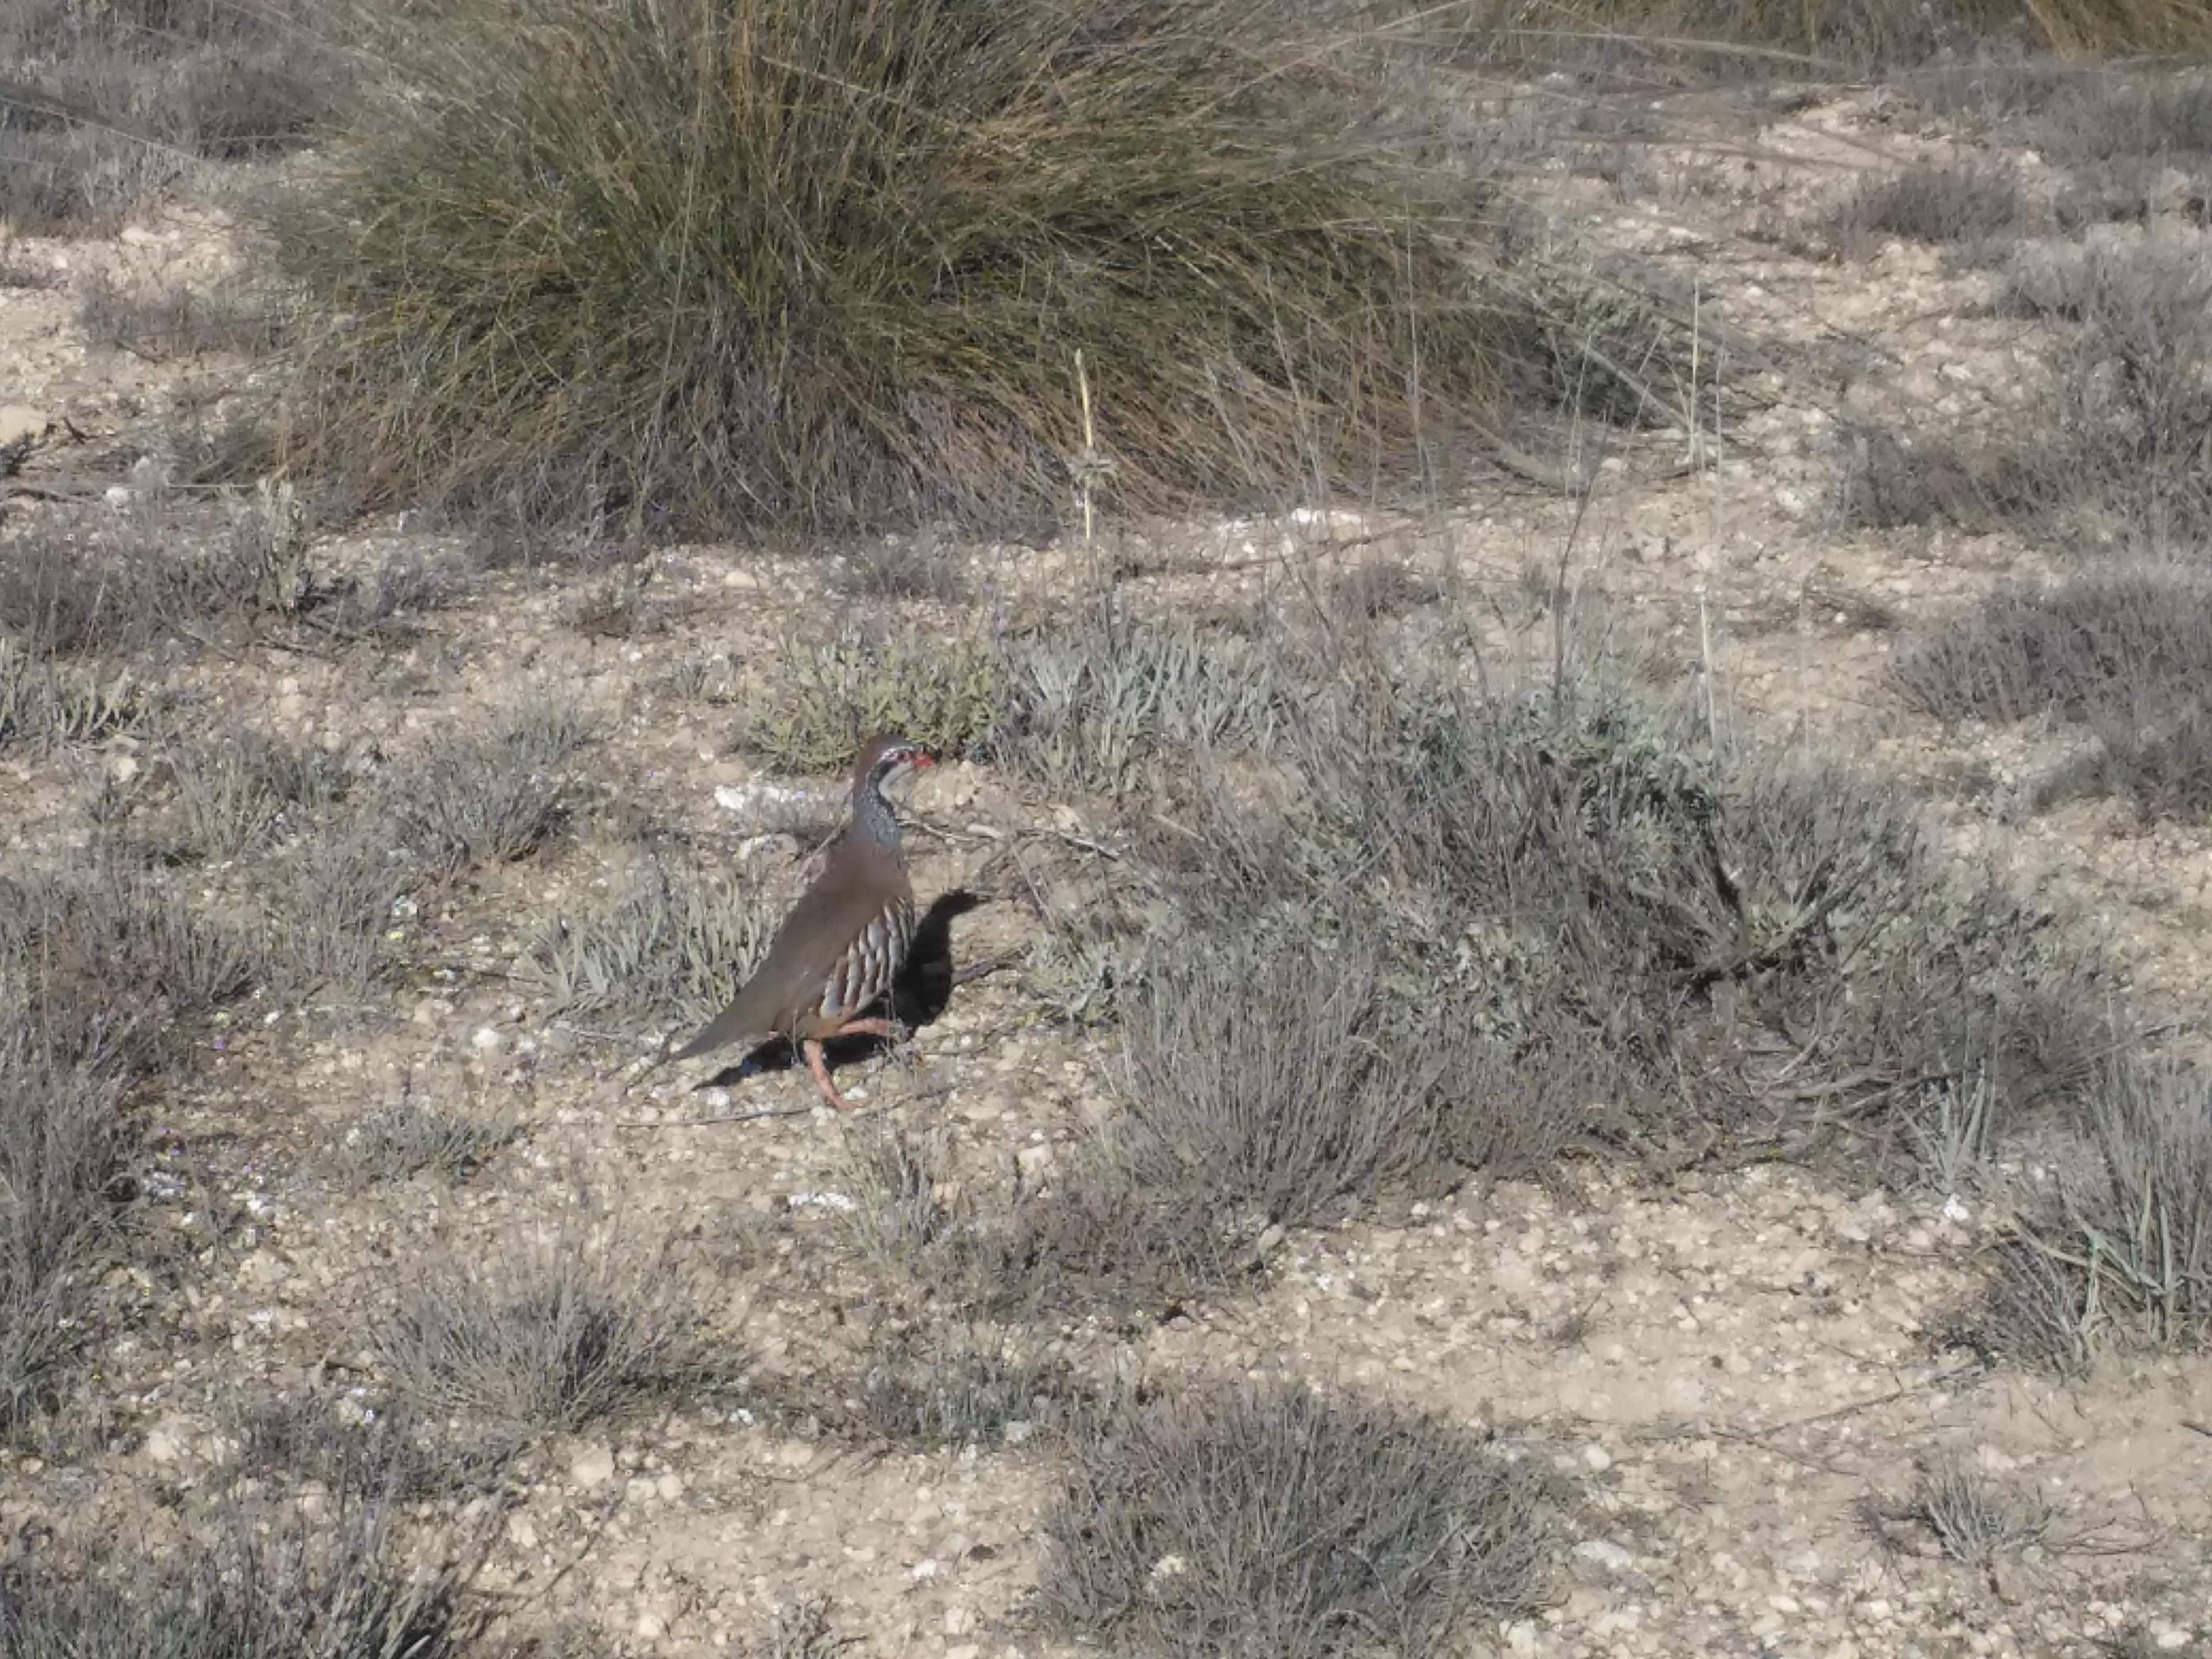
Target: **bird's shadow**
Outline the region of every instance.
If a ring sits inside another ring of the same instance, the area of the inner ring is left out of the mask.
[[[954,919],[981,906],[983,898],[965,889],[945,892],[934,900],[920,921],[900,973],[889,994],[864,1012],[882,1012],[911,1030],[924,1029],[940,1018],[949,1005],[957,978],[951,954],[951,926]],[[786,1038],[775,1036],[695,1087],[701,1089],[726,1085],[758,1073],[785,1072],[799,1063],[798,1046]],[[890,1039],[862,1036],[834,1039],[824,1044],[825,1060],[832,1068],[881,1053],[893,1045]]]

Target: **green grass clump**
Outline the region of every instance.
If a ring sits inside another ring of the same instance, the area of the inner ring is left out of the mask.
[[[1375,484],[1423,468],[1457,422],[1491,403],[1487,318],[1432,191],[1467,187],[1417,170],[1386,136],[1383,94],[1346,52],[1285,41],[1285,9],[1260,0],[1085,4],[1048,0],[471,0],[391,34],[384,98],[275,222],[285,271],[344,324],[308,355],[305,457],[360,485],[365,503],[440,499],[503,509],[623,508],[646,525],[690,530],[843,529],[938,519],[1029,530],[1065,517],[1078,479],[1135,510]],[[1095,428],[1086,434],[1076,354],[1082,352]]]
[[[793,645],[786,655],[778,696],[745,728],[744,744],[771,764],[796,772],[836,772],[849,768],[860,744],[878,732],[896,731],[941,754],[959,754],[987,740],[1006,717],[1010,693],[1009,672],[999,650],[981,638],[945,638],[941,631],[913,629],[879,638],[853,628],[824,645]]]

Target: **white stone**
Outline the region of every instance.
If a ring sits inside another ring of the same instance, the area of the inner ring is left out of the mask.
[[[602,1486],[612,1479],[615,1472],[615,1461],[611,1449],[605,1445],[589,1445],[580,1449],[571,1462],[570,1470],[571,1478],[578,1486],[589,1489]]]

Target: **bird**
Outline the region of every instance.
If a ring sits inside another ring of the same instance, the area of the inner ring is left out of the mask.
[[[890,991],[912,944],[917,921],[915,896],[903,856],[899,823],[884,792],[888,786],[937,761],[932,751],[902,736],[885,732],[871,739],[860,750],[852,778],[850,818],[827,848],[818,872],[785,918],[757,969],[726,1009],[679,1048],[663,1054],[659,1064],[693,1058],[742,1041],[781,1036],[798,1046],[824,1101],[841,1113],[855,1109],[833,1083],[825,1063],[823,1043],[839,1036],[896,1035],[889,1018],[860,1016]]]

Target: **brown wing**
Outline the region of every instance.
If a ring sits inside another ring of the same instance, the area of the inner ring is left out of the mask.
[[[801,896],[780,928],[759,968],[724,1012],[669,1057],[670,1060],[695,1057],[739,1041],[795,1033],[794,1028],[817,1009],[833,974],[887,907],[902,900],[911,907],[911,889],[902,866],[854,841],[836,847],[821,878]]]

